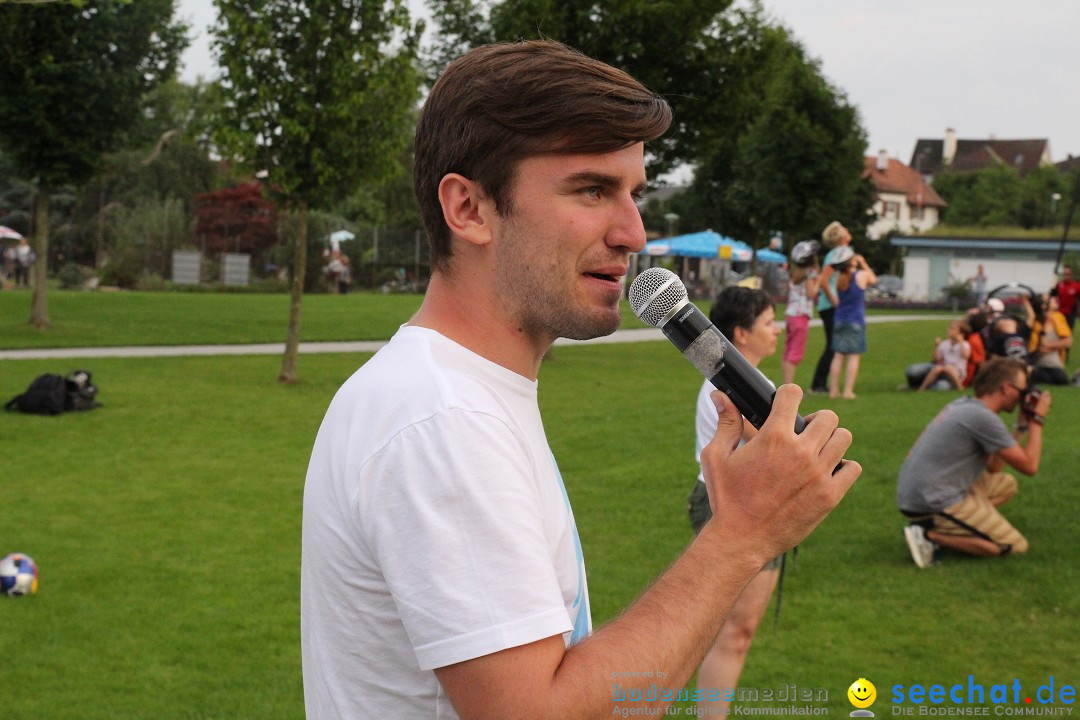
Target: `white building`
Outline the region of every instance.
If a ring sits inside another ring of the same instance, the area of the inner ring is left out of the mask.
[[[890,232],[911,233],[925,232],[938,224],[940,210],[948,204],[928,185],[921,174],[888,155],[883,149],[877,157],[866,156],[863,178],[871,180],[878,192],[872,210],[877,219],[867,227],[867,238],[876,241]]]
[[[981,264],[988,279],[987,290],[1014,282],[1028,286],[1037,293],[1047,292],[1056,282],[1054,271],[1061,245],[1060,240],[992,238],[970,238],[893,236],[891,244],[905,248],[904,271],[902,297],[913,300],[940,300],[946,287],[973,278]],[[1065,243],[1064,253],[1080,251],[1080,240]]]

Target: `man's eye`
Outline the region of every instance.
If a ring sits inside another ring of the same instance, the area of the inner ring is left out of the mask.
[[[583,194],[590,198],[595,199],[600,198],[602,194],[602,189],[598,186],[587,187],[582,190]]]

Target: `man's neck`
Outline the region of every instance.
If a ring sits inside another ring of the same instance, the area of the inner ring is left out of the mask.
[[[998,391],[988,395],[976,398],[996,414],[1000,413],[1003,409],[1005,400],[1004,395],[999,391]]]
[[[457,277],[449,278],[436,271],[432,277],[420,308],[408,324],[434,330],[475,353],[531,380],[537,379],[541,361],[554,339],[532,337],[513,322],[503,303],[484,290],[475,290],[486,286]]]

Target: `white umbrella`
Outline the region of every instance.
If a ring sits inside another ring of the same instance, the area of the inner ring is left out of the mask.
[[[21,239],[23,236],[16,231],[8,227],[0,225],[0,239],[6,238]]]
[[[329,238],[331,247],[334,251],[338,251],[340,247],[340,242],[355,239],[355,235],[351,232],[346,230],[339,230],[330,234]]]

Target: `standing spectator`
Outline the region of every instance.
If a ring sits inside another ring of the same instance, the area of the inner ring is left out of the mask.
[[[1032,383],[1039,383],[1063,385],[1068,384],[1069,379],[1065,370],[1066,354],[1072,343],[1072,333],[1064,316],[1058,309],[1058,297],[1046,295],[1037,303],[1035,311],[1035,320],[1032,325],[1030,341],[1028,346],[1030,362],[1033,367],[1030,379]]]
[[[793,383],[797,367],[803,359],[810,320],[813,313],[814,302],[818,294],[818,268],[816,254],[820,245],[812,239],[795,244],[791,252],[791,267],[787,301],[785,312],[785,344],[782,362],[783,384]]]
[[[975,275],[970,280],[975,294],[976,306],[981,308],[986,299],[987,291],[987,284],[988,280],[984,270],[984,266],[979,264]]]
[[[16,249],[15,276],[15,284],[25,287],[29,285],[29,275],[30,269],[36,259],[36,256],[29,244],[28,238],[22,236]]]
[[[829,395],[834,398],[840,396],[840,377],[842,368],[846,360],[846,368],[843,398],[855,399],[854,388],[859,368],[861,354],[867,351],[865,324],[865,289],[876,283],[876,277],[863,256],[855,254],[850,247],[845,247],[837,254],[833,266],[838,275],[836,286],[838,302],[834,318],[833,347],[834,356],[831,364],[829,378]]]
[[[348,294],[351,283],[351,265],[348,256],[342,253],[340,256],[340,262],[341,266],[338,273],[337,280],[337,288],[338,294]]]
[[[1029,543],[996,508],[1012,499],[1019,488],[1015,477],[1001,471],[1006,464],[1025,474],[1036,475],[1041,458],[1043,423],[1052,403],[1050,393],[1045,391],[1029,408],[1022,405],[1028,389],[1027,368],[1023,362],[1009,358],[990,359],[978,372],[973,383],[974,397],[962,397],[947,404],[925,428],[904,461],[898,477],[897,506],[910,522],[903,532],[913,559],[920,569],[933,564],[936,544],[978,556],[996,556],[1027,551]],[[1012,411],[1022,407],[1014,437],[998,413]],[[1017,443],[1026,431],[1026,446]]]
[[[769,562],[744,589],[700,666],[697,683],[700,688],[736,688],[752,642],[777,583],[782,557],[778,556]],[[714,325],[754,367],[776,351],[779,329],[770,295],[764,290],[733,286],[724,289],[713,304],[709,316]],[[690,496],[688,509],[693,530],[697,533],[713,515],[701,465],[702,452],[716,434],[719,417],[711,395],[715,389],[709,380],[705,380],[698,394],[695,417],[696,449],[695,456],[699,466],[698,479]],[[703,715],[727,715],[727,701],[722,697],[714,701],[702,700],[700,707]],[[740,447],[758,433],[750,423],[744,423]]]
[[[14,282],[15,274],[15,269],[17,262],[17,252],[16,245],[12,244],[4,248],[2,257],[3,267],[3,279],[5,282],[9,281]]]
[[[938,341],[934,354],[934,364],[920,385],[919,390],[925,390],[940,378],[944,376],[957,389],[961,388],[967,371],[967,362],[971,354],[971,347],[964,336],[971,331],[963,321],[957,320],[950,324],[946,339]]]
[[[986,326],[986,316],[979,308],[973,308],[967,312],[966,322],[969,331],[966,337],[971,350],[967,364],[967,368],[963,384],[964,388],[970,386],[978,369],[985,361],[987,356],[982,333]]]
[[[1080,282],[1074,276],[1072,267],[1064,266],[1062,270],[1062,277],[1050,294],[1057,297],[1060,311],[1065,318],[1071,333],[1074,327],[1077,315],[1080,310],[1077,301],[1080,290]]]
[[[342,259],[343,255],[340,251],[335,250],[331,252],[329,261],[324,269],[326,275],[333,288],[335,293],[341,293],[341,288],[340,279],[343,272],[347,272],[347,269]]]
[[[833,264],[836,260],[836,253],[852,243],[852,235],[839,221],[833,221],[823,230],[822,237],[825,246],[830,248],[823,261],[823,270],[819,279],[820,290],[817,307],[825,335],[825,346],[817,363],[811,384],[810,393],[823,394],[829,392],[828,383],[833,356],[832,348],[835,308],[838,301],[836,295],[836,280]]]

